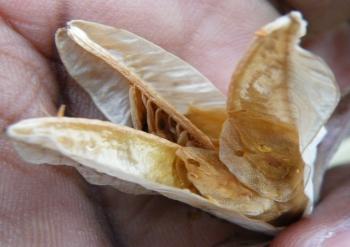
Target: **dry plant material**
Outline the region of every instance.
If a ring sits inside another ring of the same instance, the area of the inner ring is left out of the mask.
[[[58,30],[56,34],[56,42],[59,53],[64,64],[71,76],[89,93],[96,104],[111,122],[130,126],[167,137],[176,142],[184,130],[188,135],[187,143],[213,150],[214,145],[209,137],[184,116],[190,106],[207,109],[219,108],[224,109],[226,100],[222,93],[206,78],[194,68],[179,58],[148,41],[130,32],[95,23],[80,21],[71,21],[66,28]],[[162,123],[168,123],[173,126],[168,129],[163,128]],[[180,133],[172,131],[174,127],[182,130]]]
[[[129,193],[159,193],[167,197],[178,200],[250,229],[272,234],[312,210],[313,190],[312,177],[317,145],[325,134],[323,126],[338,102],[338,91],[333,74],[322,60],[298,46],[299,40],[305,33],[305,23],[298,12],[293,12],[261,28],[247,53],[238,66],[232,78],[227,100],[212,83],[191,66],[179,58],[146,40],[130,32],[87,21],[70,21],[66,27],[57,31],[56,44],[63,63],[70,74],[89,94],[97,106],[111,122],[85,119],[59,117],[29,119],[10,126],[7,133],[15,142],[18,152],[27,160],[33,163],[65,164],[76,167],[90,183],[109,185]]]
[[[243,183],[263,195],[274,200],[284,202],[294,197],[298,186],[303,186],[303,178],[305,162],[302,156],[303,151],[310,144],[334,109],[338,99],[338,93],[332,73],[319,58],[297,46],[300,38],[305,32],[305,25],[297,15],[291,15],[288,20],[282,18],[257,32],[257,38],[234,74],[229,90],[227,107],[228,119],[221,134],[220,158],[239,179]]]

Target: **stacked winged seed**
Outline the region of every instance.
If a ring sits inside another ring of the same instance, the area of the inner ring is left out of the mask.
[[[59,117],[31,119],[17,123],[8,129],[8,135],[15,140],[20,154],[27,160],[34,163],[65,164],[75,166],[89,182],[100,184],[107,184],[131,193],[145,193],[155,191],[167,197],[184,202],[247,228],[272,234],[281,226],[291,223],[305,213],[310,212],[313,203],[312,176],[316,147],[324,133],[323,126],[337,104],[339,95],[333,74],[321,59],[302,49],[298,44],[301,36],[305,34],[305,23],[298,12],[293,12],[267,25],[258,31],[256,38],[237,68],[230,84],[227,99],[213,84],[190,65],[154,44],[130,32],[87,21],[72,21],[56,33],[56,44],[63,63],[70,74],[90,95],[93,101],[111,122],[95,120]]]

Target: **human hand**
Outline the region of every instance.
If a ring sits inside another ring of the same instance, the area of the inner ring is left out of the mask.
[[[1,91],[0,106],[0,123],[2,129],[23,118],[54,114],[61,103],[67,104],[67,114],[71,116],[90,117],[102,117],[85,94],[63,71],[56,53],[53,40],[55,30],[70,19],[86,19],[130,30],[156,43],[192,64],[224,91],[230,79],[232,71],[253,37],[255,30],[276,18],[278,14],[269,3],[261,1],[141,1],[63,1],[26,0],[6,1],[0,0],[0,38],[0,82]],[[29,166],[18,157],[6,139],[2,138],[0,142],[1,151],[0,180],[1,196],[0,211],[1,215],[0,238],[1,246],[172,246],[231,246],[246,241],[250,244],[268,241],[268,237],[247,231],[180,203],[158,196],[132,196],[107,188],[89,185],[72,169],[64,167]],[[275,244],[290,244],[295,237],[306,236],[310,239],[319,237],[310,230],[321,226],[331,231],[334,223],[347,221],[348,201],[337,200],[346,190],[346,183],[342,187],[329,192],[316,210],[312,219],[304,220],[289,228],[277,238]],[[339,49],[331,49],[327,42],[336,42],[338,30],[316,42],[311,40],[308,46],[327,58],[343,86],[350,85],[346,59],[336,57],[337,64],[333,63],[334,53],[350,48],[346,42]],[[343,169],[340,174],[346,174]]]

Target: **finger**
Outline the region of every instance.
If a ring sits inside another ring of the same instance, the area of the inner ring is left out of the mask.
[[[16,29],[29,40],[42,52],[49,57],[54,57],[53,40],[53,35],[56,29],[69,19],[82,19],[91,20],[118,27],[127,29],[140,35],[154,42],[184,59],[196,67],[224,91],[230,79],[233,69],[247,47],[255,32],[260,26],[273,20],[278,15],[267,2],[255,0],[243,1],[173,1],[169,0],[159,1],[148,0],[135,2],[118,0],[114,1],[97,2],[92,0],[83,1],[44,1],[18,0],[12,1],[0,0],[0,11]]]
[[[339,25],[350,20],[350,0],[337,0],[329,1],[307,0],[277,0],[277,5],[285,12],[294,9],[301,11],[306,18],[309,22],[309,32],[315,34],[327,31],[331,29],[335,28]]]
[[[350,129],[350,95],[345,95],[340,101],[336,108],[331,117],[328,121],[326,125],[327,133],[323,140],[318,147],[318,153],[317,158],[315,163],[315,167],[313,181],[314,187],[315,189],[314,194],[315,198],[318,198],[323,180],[323,176],[326,170],[328,165],[344,139],[349,135]]]
[[[342,165],[337,167],[336,167],[329,170],[327,172],[325,175],[325,181],[327,181],[323,184],[321,196],[325,198],[335,191],[336,191],[339,186],[347,182],[350,176],[350,166],[348,165]]]
[[[271,246],[284,246],[288,247],[301,246],[349,246],[350,242],[350,196],[349,198],[350,181],[343,176],[350,173],[350,166],[333,168],[335,169],[329,172],[325,184],[333,184],[338,186],[329,186],[326,190],[325,196],[321,201],[314,212],[313,215],[308,218],[304,219],[293,225],[280,234],[274,241]]]
[[[6,126],[22,118],[52,114],[56,111],[57,95],[58,91],[48,63],[23,37],[15,32],[5,21],[0,18],[0,90],[1,94],[0,101],[0,125],[2,131],[0,141],[0,213],[0,246],[65,246],[69,243],[73,243],[78,246],[95,246],[99,245],[108,246],[111,241],[100,224],[104,217],[97,219],[96,214],[97,210],[94,206],[91,194],[88,193],[88,186],[75,172],[69,169],[61,169],[45,167],[31,167],[23,162],[15,153],[10,143],[4,138],[3,131]]]

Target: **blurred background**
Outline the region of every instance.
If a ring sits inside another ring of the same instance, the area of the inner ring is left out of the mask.
[[[350,164],[350,138],[348,138],[344,140],[340,146],[340,147],[334,156],[331,162],[330,166],[334,166],[346,164]]]

